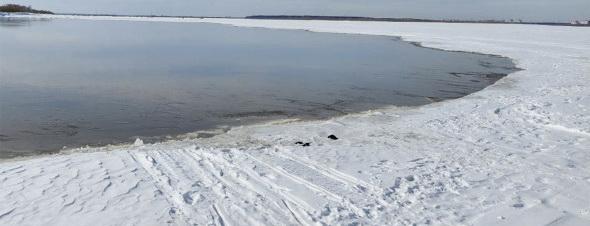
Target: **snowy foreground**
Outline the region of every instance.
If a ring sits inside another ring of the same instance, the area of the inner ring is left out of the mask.
[[[297,29],[316,31],[399,36],[406,40],[420,42],[425,46],[450,50],[471,51],[508,56],[525,70],[515,73],[482,91],[463,98],[416,108],[389,108],[317,122],[283,122],[236,128],[218,137],[144,145],[139,141],[132,145],[73,151],[69,154],[8,161],[0,164],[0,225],[207,225],[310,225],[321,224],[406,225],[415,224],[456,225],[590,225],[590,28],[517,25],[302,21],[277,21],[155,18],[127,18],[133,20],[181,22],[207,22],[259,27]],[[313,142],[309,148],[295,145],[296,141]],[[326,139],[331,134],[338,136],[339,140]]]

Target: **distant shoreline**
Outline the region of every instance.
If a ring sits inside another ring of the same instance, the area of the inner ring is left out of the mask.
[[[297,20],[317,20],[340,21],[369,21],[392,22],[416,22],[439,23],[470,23],[493,24],[518,24],[539,25],[562,26],[590,26],[590,24],[577,24],[557,22],[529,22],[510,20],[443,20],[427,19],[405,18],[386,18],[364,17],[335,16],[321,16],[305,15],[301,16],[297,15],[254,15],[245,17],[245,19],[254,19]]]
[[[39,10],[35,9],[30,6],[26,6],[15,4],[6,4],[4,5],[0,5],[0,13],[26,13],[45,14],[54,14],[53,12],[46,10]]]
[[[137,17],[160,18],[192,18],[203,19],[210,18],[233,19],[247,19],[270,20],[313,20],[336,21],[362,21],[385,22],[411,22],[434,23],[453,23],[476,24],[513,24],[536,25],[559,26],[584,27],[590,27],[590,23],[582,24],[578,24],[559,22],[530,22],[507,20],[445,20],[427,19],[405,18],[386,18],[364,17],[342,16],[324,16],[302,15],[255,15],[243,17],[221,16],[179,16],[157,15],[141,15],[133,14],[129,15],[119,14],[95,14],[73,13],[54,13],[50,15],[73,16],[94,16],[117,17]]]

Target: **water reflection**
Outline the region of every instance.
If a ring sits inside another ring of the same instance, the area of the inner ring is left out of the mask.
[[[28,18],[10,17],[2,16],[0,13],[0,27],[10,28],[11,27],[15,27],[30,26],[33,21],[37,22],[41,22],[45,21],[47,22],[51,20],[52,19],[44,18]]]
[[[0,20],[0,146],[0,157],[32,154],[58,150],[64,146],[72,147],[89,144],[98,145],[130,141],[134,136],[155,137],[178,134],[227,125],[235,125],[285,117],[322,118],[389,105],[419,105],[441,100],[460,97],[482,89],[513,70],[513,63],[508,59],[482,55],[441,51],[418,47],[386,37],[314,33],[310,32],[245,28],[208,24],[64,20],[17,22],[23,26],[6,25],[16,22]]]

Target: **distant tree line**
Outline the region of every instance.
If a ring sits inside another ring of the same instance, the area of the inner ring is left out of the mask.
[[[14,4],[7,4],[0,6],[0,12],[13,13],[21,12],[24,13],[28,13],[47,14],[53,14],[53,12],[45,10],[38,10],[34,9],[30,6],[25,6]]]
[[[244,17],[247,19],[259,19],[282,20],[322,20],[345,21],[371,21],[394,22],[423,22],[446,23],[477,23],[500,24],[528,24],[545,25],[568,26],[590,26],[590,23],[584,23],[580,22],[576,23],[543,22],[524,22],[521,20],[472,20],[436,19],[426,19],[404,18],[383,18],[365,17],[343,16],[324,16],[302,15],[255,15]]]

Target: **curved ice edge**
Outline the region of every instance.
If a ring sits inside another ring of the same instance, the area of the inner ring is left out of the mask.
[[[240,137],[231,137],[232,131],[243,129],[249,129],[261,127],[267,127],[280,124],[301,123],[314,123],[318,124],[333,120],[349,117],[365,117],[384,112],[393,113],[402,113],[411,110],[419,110],[423,108],[438,107],[445,103],[459,100],[476,95],[485,90],[497,85],[513,74],[526,69],[520,67],[518,61],[510,57],[497,54],[458,49],[450,47],[442,47],[437,42],[419,41],[403,35],[379,34],[371,34],[360,32],[325,31],[317,29],[295,28],[286,28],[279,26],[270,27],[253,24],[248,25],[233,23],[237,21],[259,21],[263,22],[270,21],[277,21],[290,22],[293,20],[273,20],[239,19],[232,18],[228,19],[206,18],[160,17],[120,16],[89,16],[46,14],[16,13],[18,14],[7,13],[0,16],[8,18],[17,18],[38,20],[53,19],[68,19],[102,21],[158,22],[181,23],[206,23],[232,26],[237,27],[270,29],[279,30],[297,30],[320,33],[347,34],[391,37],[397,40],[409,43],[418,47],[452,52],[456,52],[476,54],[506,58],[512,61],[516,70],[498,80],[492,84],[479,91],[471,93],[459,98],[442,100],[419,106],[397,106],[393,105],[378,107],[373,109],[336,116],[331,117],[327,119],[311,119],[303,120],[299,118],[291,118],[272,120],[251,124],[236,126],[222,126],[212,129],[195,131],[171,136],[163,135],[160,137],[170,137],[157,142],[144,144],[143,140],[138,136],[131,137],[134,141],[103,145],[99,146],[87,145],[80,147],[66,148],[53,152],[43,153],[27,156],[22,156],[6,159],[0,159],[0,163],[20,161],[55,156],[67,155],[79,153],[84,153],[103,152],[132,149],[142,146],[148,146],[172,144],[176,142],[189,142],[197,144],[201,141],[210,139],[210,137],[201,138],[197,136],[202,133],[210,134],[217,136],[225,134],[229,135],[228,139],[218,141],[215,146],[218,148],[225,148],[223,143],[232,143]],[[354,21],[354,23],[392,23],[390,22],[374,22]],[[329,22],[343,22],[341,21],[326,21]]]
[[[171,136],[161,141],[153,143],[145,143],[141,137],[131,137],[132,141],[97,146],[87,145],[80,147],[65,148],[54,152],[42,153],[31,155],[0,159],[0,163],[16,162],[44,158],[86,153],[118,151],[127,151],[140,148],[161,147],[165,147],[170,144],[185,143],[189,142],[194,145],[200,148],[217,148],[222,149],[231,148],[239,148],[233,145],[227,145],[245,137],[237,137],[232,135],[241,130],[250,130],[263,127],[269,127],[288,124],[295,125],[298,123],[314,123],[319,124],[335,120],[351,117],[368,117],[376,115],[381,115],[385,112],[392,113],[403,113],[412,110],[416,110],[426,106],[438,106],[444,102],[451,101],[457,99],[447,99],[441,101],[419,106],[386,106],[378,108],[331,117],[327,119],[307,119],[293,118],[279,119],[256,123],[237,126],[222,126],[214,129],[202,130]],[[241,148],[246,148],[259,146],[260,145],[249,143],[249,145],[245,143],[238,147]],[[213,134],[209,137],[197,137],[201,134]],[[202,143],[207,141],[208,145]]]

